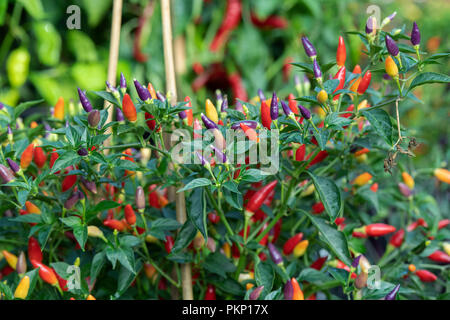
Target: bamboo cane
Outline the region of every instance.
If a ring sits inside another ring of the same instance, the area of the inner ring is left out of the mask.
[[[162,0],[161,3],[163,37],[166,83],[166,87],[170,95],[170,103],[172,104],[176,103],[177,97],[175,71],[173,50],[172,35],[171,21],[170,0]],[[191,271],[191,266],[188,262],[187,264],[181,264],[182,296],[183,300],[193,300],[192,280]],[[176,216],[178,221],[182,224],[184,224],[186,220],[186,214],[185,199],[184,192],[176,193],[174,188],[172,187],[169,193],[173,195],[175,193],[176,209]],[[173,166],[169,169],[173,170]]]
[[[121,24],[122,10],[122,0],[114,0],[113,4],[113,8],[111,30],[111,36],[109,54],[108,71],[107,78],[110,84],[114,87],[116,83],[117,66],[119,53],[120,35]],[[104,105],[105,109],[109,107],[108,112],[108,117],[106,123],[112,122],[113,112],[112,104],[105,100]],[[106,147],[110,145],[110,137],[103,143]],[[106,153],[110,150],[106,149],[104,153]],[[109,127],[108,131],[111,129]]]

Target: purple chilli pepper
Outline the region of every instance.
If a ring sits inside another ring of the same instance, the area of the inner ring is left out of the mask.
[[[13,141],[13,133],[11,128],[9,124],[7,126],[7,137],[9,141]]]
[[[8,183],[13,180],[14,180],[14,175],[11,169],[10,169],[2,164],[0,164],[0,176],[4,183],[4,184]]]
[[[392,56],[397,57],[399,53],[399,49],[395,41],[388,35],[385,36],[385,41],[386,47],[388,51]]]
[[[217,158],[219,160],[218,163],[223,163],[221,164],[227,163],[227,158],[225,154],[220,150],[216,147],[215,146],[211,146],[211,147],[214,151]]]
[[[284,299],[287,300],[292,300],[293,296],[293,288],[292,284],[290,280],[288,280],[285,285],[284,288]]]
[[[178,114],[181,120],[183,120],[187,118],[187,116],[185,110],[183,110],[178,113]]]
[[[156,93],[157,99],[163,102],[167,101],[166,100],[166,98],[161,92],[157,91]]]
[[[258,89],[258,95],[261,102],[266,100],[266,98],[262,90],[260,89]]]
[[[236,110],[240,112],[243,112],[244,110],[242,104],[238,101],[236,99],[235,110]]]
[[[356,257],[352,262],[351,267],[355,269],[358,267],[360,259],[361,259],[362,255],[360,255]]]
[[[398,186],[400,193],[407,198],[411,196],[413,192],[412,191],[407,185],[403,183],[399,183]]]
[[[322,82],[322,73],[320,68],[318,64],[316,59],[314,59],[313,66],[314,75],[316,80],[320,83]]]
[[[386,72],[384,75],[383,73],[383,80],[384,80],[388,81],[392,79]]]
[[[97,194],[97,188],[95,182],[91,181],[88,180],[83,177],[80,177],[81,182],[84,187],[89,191],[94,194]]]
[[[88,152],[86,148],[81,148],[77,151],[78,155],[83,156],[87,156],[88,154]]]
[[[301,105],[298,105],[298,106],[300,110],[300,112],[305,119],[307,120],[311,119],[311,113],[308,109]]]
[[[301,39],[305,52],[311,59],[313,59],[315,58],[317,54],[315,49],[311,42],[309,40],[306,36],[303,36]]]
[[[257,287],[253,290],[249,296],[249,300],[258,300],[259,297],[264,288],[264,286],[259,286]]]
[[[73,195],[68,198],[64,204],[65,209],[71,209],[79,200],[84,198],[84,194],[79,190],[77,190],[77,191],[73,193]]]
[[[202,113],[201,114],[201,118],[204,124],[207,129],[218,129],[218,125],[207,117],[207,116]]]
[[[123,73],[121,71],[120,80],[120,87],[123,94],[125,94],[127,86],[126,80]]]
[[[124,116],[122,110],[120,108],[116,107],[116,121],[120,122],[124,121]]]
[[[384,300],[395,300],[397,294],[400,288],[400,284],[399,284],[395,286],[394,289],[385,296]]]
[[[200,161],[202,166],[207,166],[209,164],[206,160],[199,152],[195,152],[197,157]]]
[[[268,246],[269,252],[273,262],[278,265],[282,265],[283,263],[283,259],[281,254],[277,248],[271,243],[269,243]]]
[[[227,96],[226,94],[223,98],[221,106],[221,112],[223,113],[228,111],[226,111],[228,108],[228,101]]]
[[[365,29],[366,34],[372,36],[376,30],[376,21],[375,17],[371,16],[370,16],[367,21]]]
[[[93,110],[93,108],[90,102],[83,91],[79,88],[77,88],[79,97],[83,108],[86,112],[89,112]]]
[[[278,101],[277,96],[275,92],[273,92],[273,94],[271,102],[270,111],[270,115],[272,120],[277,120],[277,119],[279,115],[278,105]]]
[[[285,115],[289,117],[292,113],[291,109],[289,107],[286,103],[286,102],[282,100],[281,103],[282,108],[285,114]]]
[[[19,165],[11,159],[9,158],[6,159],[6,160],[9,166],[14,173],[17,173],[20,169]]]
[[[256,129],[258,124],[257,121],[249,120],[244,120],[235,122],[231,125],[231,129],[235,130],[240,129],[240,124],[242,123],[249,127],[253,129]]]
[[[134,84],[139,97],[142,101],[146,102],[150,102],[150,94],[148,90],[144,87],[135,79],[134,80]]]
[[[414,47],[418,47],[420,43],[421,38],[420,31],[418,27],[416,22],[413,22],[413,25],[411,33],[411,43],[412,43]]]

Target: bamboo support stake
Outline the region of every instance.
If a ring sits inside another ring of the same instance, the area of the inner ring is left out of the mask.
[[[161,0],[162,23],[163,33],[164,60],[165,62],[166,88],[170,95],[170,103],[172,104],[176,103],[177,97],[176,83],[174,61],[172,37],[171,19],[170,0]],[[182,296],[183,300],[193,300],[191,266],[188,262],[187,264],[181,264]],[[175,193],[176,209],[176,216],[178,221],[182,224],[187,220],[186,215],[185,199],[183,191],[179,193]],[[174,194],[174,188],[172,187],[172,191],[170,193]],[[174,169],[172,165],[171,167],[172,171]]]
[[[113,8],[111,30],[111,36],[109,54],[108,71],[107,78],[110,84],[114,87],[116,84],[116,79],[118,59],[119,54],[120,34],[121,27],[122,5],[122,0],[114,0],[113,4]],[[105,108],[111,107],[108,110],[108,117],[106,123],[112,122],[113,110],[112,106],[109,102],[105,100],[104,107]],[[105,147],[110,145],[110,137],[104,143]],[[108,131],[111,129],[109,127]],[[106,152],[109,150],[105,150]]]

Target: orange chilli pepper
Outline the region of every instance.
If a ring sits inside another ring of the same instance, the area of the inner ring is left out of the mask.
[[[126,93],[123,98],[122,105],[123,112],[125,117],[131,122],[135,122],[137,120],[137,116],[136,109],[132,101],[130,96]]]
[[[20,166],[23,170],[27,169],[31,162],[33,158],[34,152],[34,144],[32,143],[27,146],[27,147],[23,152],[20,161]]]

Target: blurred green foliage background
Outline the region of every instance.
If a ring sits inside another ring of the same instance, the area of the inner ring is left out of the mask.
[[[411,29],[413,20],[418,23],[422,36],[421,49],[430,53],[449,52],[450,2],[446,0],[383,0],[363,1],[335,0],[242,0],[242,17],[238,27],[234,30],[225,46],[217,52],[210,52],[209,46],[224,17],[227,0],[172,0],[175,50],[179,97],[192,96],[196,111],[202,109],[206,97],[212,98],[217,87],[233,98],[227,75],[237,72],[241,75],[244,88],[251,99],[259,87],[267,94],[276,89],[281,97],[295,91],[293,78],[298,72],[294,67],[286,78],[282,71],[287,61],[307,61],[299,36],[307,35],[317,49],[319,60],[325,63],[334,61],[339,35],[343,35],[347,46],[347,68],[352,70],[356,63],[365,66],[367,57],[361,53],[361,41],[357,36],[345,34],[345,31],[363,30],[369,14],[377,15],[377,5],[381,20],[396,10],[397,16],[385,29],[402,28]],[[64,96],[66,103],[71,99],[77,100],[76,86],[88,91],[104,89],[107,69],[112,7],[112,0],[0,0],[0,101],[13,106],[23,101],[42,98],[46,100],[37,111],[47,115],[59,96]],[[161,26],[160,2],[151,0],[124,0],[123,9],[118,74],[123,71],[129,83],[134,78],[152,82],[157,90],[164,92],[164,68]],[[446,166],[442,163],[449,159],[449,128],[448,124],[449,86],[433,85],[413,92],[421,102],[409,100],[402,104],[402,123],[407,126],[421,144],[417,150],[417,157],[409,161],[419,161],[421,166],[432,167]],[[287,23],[283,28],[259,28],[251,20],[252,13],[262,20],[275,14]],[[65,12],[70,5],[78,5],[81,10],[81,30],[69,30],[65,24],[71,14]],[[192,84],[202,75],[202,71],[217,73],[216,77],[194,92]],[[443,59],[440,65],[432,66],[433,71],[448,74],[449,60]],[[103,102],[92,98],[98,106]]]

